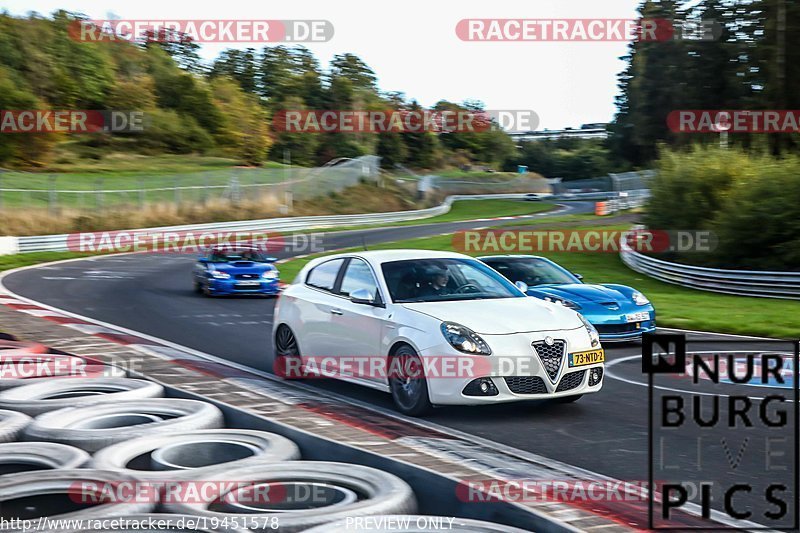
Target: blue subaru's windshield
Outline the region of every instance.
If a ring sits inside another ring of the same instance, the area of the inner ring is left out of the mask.
[[[254,250],[248,249],[243,249],[239,250],[235,249],[222,249],[212,251],[210,255],[209,260],[214,263],[223,263],[241,261],[266,262],[266,260],[262,254]]]

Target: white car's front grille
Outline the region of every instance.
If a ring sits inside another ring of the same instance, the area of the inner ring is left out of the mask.
[[[562,392],[574,389],[580,386],[583,382],[585,374],[585,370],[578,371],[566,374],[561,380],[555,392]]]
[[[506,377],[504,378],[509,389],[512,393],[519,394],[546,394],[548,391],[544,381],[539,376],[516,376],[512,377]]]
[[[554,383],[559,373],[564,357],[566,342],[563,340],[554,340],[552,344],[548,344],[544,341],[537,341],[532,344],[544,367],[552,383]]]

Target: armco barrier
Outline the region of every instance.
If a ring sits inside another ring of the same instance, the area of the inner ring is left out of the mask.
[[[448,196],[443,203],[437,206],[425,209],[380,213],[273,218],[256,220],[221,222],[175,226],[144,228],[126,231],[154,232],[217,231],[269,231],[273,232],[298,231],[336,227],[391,223],[424,219],[447,213],[451,208],[453,202],[461,200],[498,199],[520,199],[526,197],[525,193],[508,193],[506,194],[460,195]],[[68,251],[68,234],[14,237],[0,237],[0,255],[20,253],[51,251]],[[556,200],[599,200],[617,198],[617,193],[600,192],[563,195],[540,196],[541,199]]]
[[[658,280],[691,288],[722,293],[769,298],[800,299],[800,272],[754,271],[718,269],[673,263],[648,256],[632,250],[622,239],[620,255],[622,262],[633,270]]]
[[[508,199],[523,198],[525,194],[495,194],[491,195],[457,195],[448,197],[441,205],[425,209],[383,213],[275,218],[241,221],[221,222],[187,225],[137,229],[136,231],[148,232],[217,231],[297,231],[338,226],[342,227],[360,225],[389,223],[422,219],[447,213],[454,201],[474,199]],[[0,255],[19,253],[50,251],[68,251],[67,241],[68,234],[15,237],[0,237]]]

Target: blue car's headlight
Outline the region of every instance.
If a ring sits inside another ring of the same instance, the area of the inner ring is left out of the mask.
[[[600,345],[599,334],[597,330],[582,314],[578,313],[580,319],[586,328],[589,334],[592,348]]]
[[[642,293],[638,291],[634,291],[632,295],[632,299],[635,304],[641,306],[649,304],[650,302]]]
[[[545,301],[549,301],[549,302],[558,304],[571,309],[576,310],[581,309],[581,306],[578,304],[569,300],[555,296],[549,295],[544,297]]]
[[[261,276],[263,279],[267,279],[271,280],[274,279],[278,279],[279,275],[279,271],[277,270],[269,270],[264,272],[263,272]]]
[[[449,322],[443,322],[441,325],[441,330],[448,343],[456,349],[465,353],[480,355],[490,355],[491,351],[486,342],[477,334],[470,329],[457,323]]]
[[[209,273],[213,278],[220,279],[229,279],[232,277],[227,272],[223,272],[215,270],[214,270],[209,272]]]

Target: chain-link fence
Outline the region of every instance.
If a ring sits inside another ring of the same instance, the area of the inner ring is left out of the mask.
[[[479,194],[525,192],[532,192],[545,193],[549,191],[546,181],[540,178],[535,178],[530,175],[522,174],[511,177],[502,174],[498,175],[487,173],[485,177],[478,179],[457,179],[434,176],[432,180],[433,188],[447,194]]]
[[[177,204],[188,203],[201,204],[215,200],[223,200],[235,203],[245,199],[254,200],[263,197],[273,197],[278,203],[290,205],[293,200],[310,199],[349,187],[363,180],[377,181],[379,177],[379,158],[375,156],[364,156],[357,159],[337,159],[321,167],[248,168],[236,167],[220,170],[162,175],[139,173],[110,176],[83,174],[48,174],[24,172],[0,171],[0,209],[46,209],[55,213],[64,208],[81,211],[143,207],[153,204]]]
[[[553,189],[554,194],[571,194],[601,192],[626,192],[646,190],[650,188],[650,181],[656,173],[651,170],[640,171],[612,174],[605,176],[587,179],[563,181],[559,178],[548,180]]]

